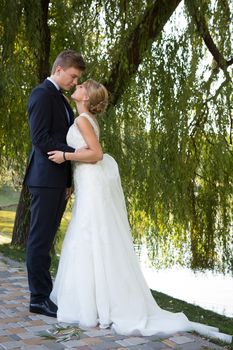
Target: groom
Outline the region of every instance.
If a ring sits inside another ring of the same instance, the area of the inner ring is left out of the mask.
[[[71,185],[71,163],[66,161],[61,164],[56,164],[50,161],[46,153],[55,149],[68,152],[73,152],[76,150],[66,144],[66,135],[70,126],[73,122],[73,113],[71,108],[62,94],[60,89],[67,91],[76,86],[81,75],[85,68],[85,62],[80,54],[72,50],[67,50],[60,53],[53,64],[51,76],[33,90],[29,98],[28,105],[28,110],[32,148],[25,177],[24,182],[28,187],[32,197],[31,204],[31,219],[29,236],[27,246],[27,264],[29,287],[31,293],[29,310],[32,312],[42,314],[56,318],[57,306],[48,298],[52,289],[52,282],[49,270],[51,262],[50,252],[65,206],[66,200],[71,193],[70,189]]]

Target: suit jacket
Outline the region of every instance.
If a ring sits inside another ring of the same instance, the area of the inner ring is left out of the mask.
[[[36,87],[32,92],[29,98],[28,105],[28,111],[32,146],[32,150],[29,159],[29,163],[26,172],[24,182],[27,186],[62,188],[71,186],[71,163],[67,161],[61,164],[54,163],[48,159],[47,151],[57,150],[69,152],[74,152],[74,149],[66,144],[66,135],[70,126],[73,122],[74,118],[72,109],[51,81],[50,82],[47,78],[43,83]],[[66,107],[69,114],[70,122],[68,122]]]

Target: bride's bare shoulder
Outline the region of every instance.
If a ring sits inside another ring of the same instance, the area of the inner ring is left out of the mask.
[[[91,123],[85,116],[79,115],[80,116],[76,117],[74,122],[79,129],[82,130],[91,130],[93,129],[93,125]]]
[[[86,118],[81,115],[77,116],[74,120],[74,124],[78,125],[76,126],[82,125],[86,123],[89,123],[90,124]]]

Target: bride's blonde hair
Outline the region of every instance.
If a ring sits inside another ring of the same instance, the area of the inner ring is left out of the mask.
[[[96,80],[89,79],[83,83],[83,85],[87,91],[87,92],[89,98],[88,103],[89,101],[89,107],[88,105],[89,111],[93,114],[99,114],[103,113],[106,109],[108,102],[108,93],[106,88],[101,84],[95,81]]]

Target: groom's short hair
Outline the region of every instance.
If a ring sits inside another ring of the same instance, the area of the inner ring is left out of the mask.
[[[67,50],[63,51],[58,55],[53,64],[51,73],[54,74],[57,66],[61,66],[63,69],[67,69],[68,68],[73,67],[82,71],[84,71],[86,67],[84,60],[81,54],[73,50]]]

